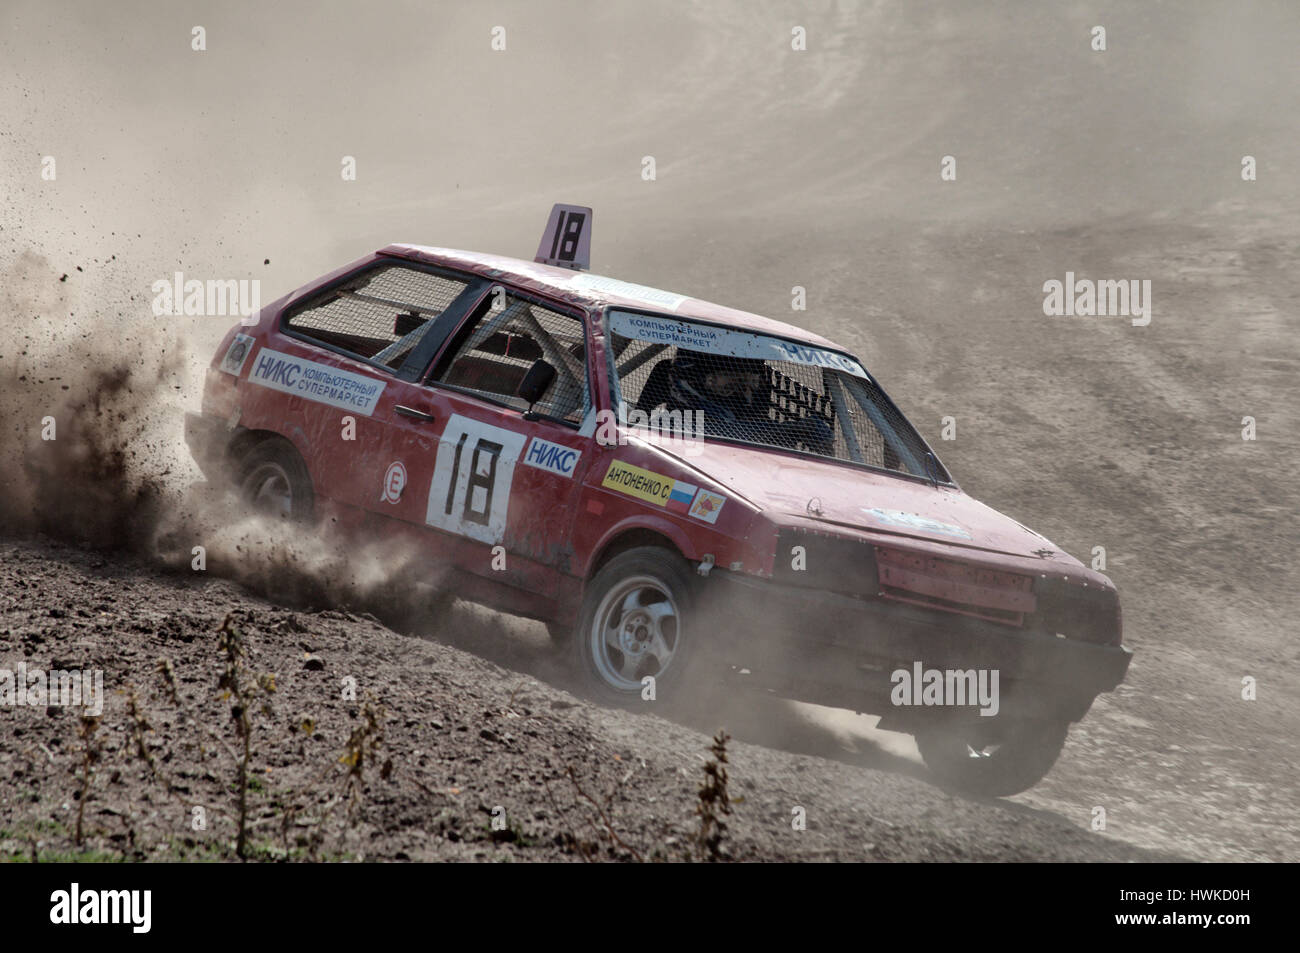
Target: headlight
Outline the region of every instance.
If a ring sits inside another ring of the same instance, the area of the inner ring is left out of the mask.
[[[1034,585],[1038,601],[1037,610],[1028,621],[1029,626],[1076,640],[1105,645],[1119,645],[1122,641],[1122,627],[1118,595],[1115,590],[1075,584],[1063,580],[1039,577]]]
[[[785,528],[778,533],[773,579],[784,584],[823,589],[863,597],[873,597],[878,594],[879,587],[874,548],[870,543],[849,538],[830,536],[800,528]]]

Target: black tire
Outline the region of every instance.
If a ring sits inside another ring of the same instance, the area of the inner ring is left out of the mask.
[[[587,585],[576,631],[569,636],[571,658],[586,690],[597,700],[637,710],[655,710],[657,704],[669,706],[684,702],[696,682],[690,664],[700,634],[695,614],[694,581],[690,566],[682,557],[662,547],[646,546],[622,552],[600,569]],[[643,699],[643,677],[654,676],[655,700]]]
[[[236,485],[241,498],[256,511],[266,516],[298,522],[309,522],[314,512],[314,488],[305,463],[295,448],[286,439],[275,437],[258,442],[239,460],[236,473]]]
[[[1002,726],[996,744],[989,744],[990,736],[978,727],[947,726],[924,730],[916,734],[916,742],[926,765],[941,785],[963,792],[982,796],[997,797],[1013,795],[1031,788],[1050,771],[1063,749],[1069,726],[1067,722],[1043,720],[1024,720]]]

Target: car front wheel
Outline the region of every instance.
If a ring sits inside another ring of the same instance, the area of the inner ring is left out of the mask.
[[[999,727],[996,735],[979,725],[938,727],[917,732],[916,741],[925,764],[942,785],[967,793],[995,797],[1017,794],[1031,788],[1050,771],[1063,748],[1068,731],[1068,723],[1054,720],[1023,720]]]
[[[692,579],[689,564],[677,554],[658,547],[640,547],[621,553],[600,569],[588,584],[573,645],[575,664],[592,694],[606,701],[631,707],[649,702],[651,686],[655,702],[679,699],[687,691],[689,662],[699,633],[694,629]]]

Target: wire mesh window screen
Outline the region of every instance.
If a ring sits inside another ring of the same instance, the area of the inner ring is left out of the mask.
[[[490,299],[493,303],[441,371],[437,381],[488,397],[520,410],[528,409],[527,403],[519,394],[520,386],[533,363],[543,359],[555,369],[555,378],[533,409],[542,415],[580,423],[589,405],[583,320],[510,295],[494,295]]]
[[[645,421],[650,428],[669,433],[682,429],[687,436],[714,437],[805,452],[831,458],[924,476],[925,445],[870,380],[816,364],[738,356],[694,350],[610,333],[618,397],[624,403],[628,422]],[[702,424],[703,434],[689,432]]]
[[[396,369],[432,326],[434,322],[466,288],[467,282],[401,266],[389,266],[367,271],[353,281],[332,290],[316,304],[292,315],[286,324],[295,332],[341,349],[362,358]]]

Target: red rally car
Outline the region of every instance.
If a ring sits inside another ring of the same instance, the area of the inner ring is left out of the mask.
[[[208,478],[232,483],[257,509],[296,520],[327,516],[368,537],[412,544],[454,595],[548,623],[595,695],[630,706],[735,682],[794,699],[882,715],[881,727],[914,733],[926,763],[943,783],[983,794],[1006,795],[1032,786],[1053,766],[1071,724],[1124,678],[1132,653],[1122,646],[1119,602],[1113,584],[1022,525],[967,496],[863,365],[839,346],[799,328],[696,299],[588,273],[591,209],[556,205],[535,262],[433,247],[393,244],[281,298],[226,335],[207,374],[201,414],[187,414],[186,439]]]

